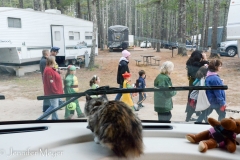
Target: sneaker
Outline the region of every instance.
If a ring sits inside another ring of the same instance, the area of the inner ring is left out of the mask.
[[[134,105],[134,109],[135,111],[139,111],[139,106],[138,105]]]
[[[80,113],[82,114],[78,115],[78,118],[82,118],[86,116],[85,115],[84,113]]]
[[[198,119],[192,118],[191,117],[190,121],[196,121]]]

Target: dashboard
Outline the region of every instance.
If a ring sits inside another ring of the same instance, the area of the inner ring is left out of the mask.
[[[75,160],[113,160],[118,159],[111,150],[95,143],[93,139],[93,136],[90,130],[86,128],[88,122],[80,121],[35,121],[19,124],[12,124],[8,123],[4,124],[0,124],[0,160],[51,160],[55,159],[62,160],[70,159]],[[185,139],[185,135],[189,133],[198,133],[205,130],[209,130],[210,126],[206,124],[166,123],[160,123],[142,122],[143,130],[144,154],[140,157],[134,159],[143,160],[167,160],[171,159],[186,160],[231,160],[240,160],[240,148],[238,145],[235,153],[229,153],[228,151],[217,148],[208,150],[205,154],[198,151],[198,144],[192,144]],[[236,141],[240,142],[240,137],[238,136]]]

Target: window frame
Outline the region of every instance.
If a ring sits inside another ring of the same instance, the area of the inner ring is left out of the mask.
[[[22,28],[22,19],[20,18],[11,17],[7,17],[7,22],[8,28]],[[16,27],[14,24],[14,20],[20,20],[20,27]],[[9,24],[9,20],[12,19],[13,21],[13,26],[10,26]]]

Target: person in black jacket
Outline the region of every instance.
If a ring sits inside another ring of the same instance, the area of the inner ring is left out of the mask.
[[[209,63],[207,59],[206,53],[201,52],[203,51],[195,50],[191,55],[187,62],[186,63],[187,74],[189,82],[189,86],[193,86],[193,82],[194,82],[196,78],[196,74],[199,69],[206,64],[210,64]],[[190,103],[187,103],[187,104],[185,112],[187,112],[187,113],[191,111],[191,108],[189,104]],[[191,117],[187,117],[185,121],[195,120],[196,119],[191,119]],[[192,90],[189,90],[188,99],[188,101],[189,102],[189,97]],[[197,113],[199,112],[196,113],[197,115],[201,112]]]
[[[42,80],[43,78],[43,74],[46,66],[46,62],[47,56],[48,58],[50,54],[49,50],[44,50],[43,49],[42,54],[43,55],[40,61],[40,71],[42,75]],[[50,104],[49,100],[45,99],[47,100],[43,100],[43,112],[44,112],[48,109]]]
[[[128,50],[123,50],[122,52],[122,56],[119,61],[117,76],[117,83],[119,84],[120,88],[123,88],[123,83],[124,79],[122,75],[123,74],[127,71],[129,74],[130,72],[128,67],[130,52],[126,51]],[[122,95],[121,93],[118,93],[115,99],[116,100],[120,100]]]

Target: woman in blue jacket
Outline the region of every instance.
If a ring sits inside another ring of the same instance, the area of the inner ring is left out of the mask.
[[[199,117],[197,121],[200,122],[202,122],[202,120],[207,118],[207,116],[211,114],[213,110],[214,109],[217,113],[219,117],[218,118],[219,122],[220,121],[224,118],[225,118],[226,114],[225,110],[226,106],[226,100],[225,91],[223,90],[219,90],[206,90],[206,94],[210,104],[210,107],[203,112]],[[220,60],[211,60],[208,67],[209,70],[206,77],[205,84],[207,86],[221,86],[223,85],[223,81],[220,78],[217,72],[221,71],[222,63]]]

